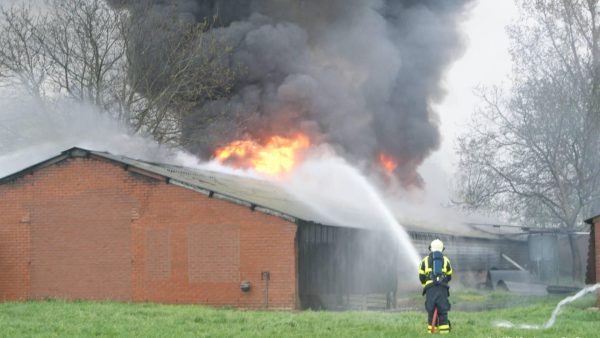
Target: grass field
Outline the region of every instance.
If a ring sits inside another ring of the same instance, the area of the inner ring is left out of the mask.
[[[5,337],[415,337],[424,336],[426,312],[327,312],[313,311],[291,312],[269,311],[247,311],[232,309],[220,309],[191,305],[130,304],[109,302],[51,301],[0,303],[0,336]],[[543,324],[549,317],[556,304],[561,298],[554,297],[529,299],[527,305],[522,304],[508,308],[474,312],[453,311],[449,314],[453,325],[452,337],[598,337],[600,330],[600,312],[591,308],[596,304],[592,294],[564,307],[554,327],[546,330],[531,330],[495,327],[493,323],[499,320],[507,320],[517,324]],[[464,302],[513,301],[510,296],[494,294],[486,295],[475,293],[459,293],[453,298],[456,305]]]

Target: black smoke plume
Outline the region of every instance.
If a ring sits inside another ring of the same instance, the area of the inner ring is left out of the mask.
[[[233,92],[225,98],[199,100],[197,107],[186,120],[183,136],[189,150],[206,158],[216,148],[232,140],[247,137],[261,140],[265,135],[280,134],[285,135],[297,131],[309,133],[313,139],[333,145],[341,154],[355,163],[375,163],[380,151],[400,160],[396,175],[409,185],[420,182],[415,168],[440,144],[437,113],[432,109],[432,103],[439,102],[445,94],[440,82],[449,64],[460,55],[464,46],[458,26],[468,9],[469,0],[176,0],[172,1],[112,0],[112,5],[130,9],[135,17],[137,5],[144,4],[151,10],[138,13],[165,15],[165,21],[174,19],[195,22],[215,18],[210,33],[232,51],[225,63],[240,70]],[[160,39],[164,25],[147,26],[147,33],[159,38],[144,40],[159,44],[156,48],[144,48],[145,54],[135,56],[148,64],[160,61],[161,44],[168,46],[167,42]]]

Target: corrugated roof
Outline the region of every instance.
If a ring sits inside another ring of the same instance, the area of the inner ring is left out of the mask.
[[[293,222],[300,220],[326,225],[342,227],[353,227],[348,224],[342,224],[339,220],[333,219],[320,212],[318,207],[312,206],[292,194],[280,183],[268,180],[235,175],[208,170],[185,167],[162,163],[154,163],[99,151],[93,151],[80,148],[72,148],[63,152],[59,155],[1,179],[0,184],[43,167],[73,156],[94,156],[117,162],[126,167],[133,167],[165,178],[168,183],[177,185],[203,193],[209,196],[228,200],[232,202],[244,205],[254,210],[271,214],[287,219]],[[413,224],[404,227],[409,231],[437,233],[458,236],[484,238],[499,238],[506,234],[491,232],[487,229],[478,229],[472,226],[463,224],[450,228],[442,228],[424,224],[423,225]],[[345,216],[358,221],[353,223],[354,228],[364,220],[366,229],[370,218],[349,206],[335,206],[342,208]]]
[[[91,151],[90,153],[158,174],[169,178],[169,183],[178,185],[208,194],[212,196],[231,200],[248,206],[256,210],[274,214],[293,220],[300,219],[322,224],[327,224],[331,221],[323,216],[301,201],[297,200],[278,184],[274,182],[250,177],[246,177],[200,169],[184,167],[160,163],[154,163],[138,160],[103,152]],[[340,224],[328,224],[335,226],[343,226]]]

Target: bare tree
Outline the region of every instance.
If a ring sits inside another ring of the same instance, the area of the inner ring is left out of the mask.
[[[159,16],[154,11],[137,8],[135,16],[131,18],[124,33],[127,53],[127,88],[122,93],[126,109],[132,113],[132,124],[136,130],[142,130],[151,134],[159,141],[166,142],[176,140],[180,144],[185,141],[180,137],[186,115],[208,100],[213,100],[229,95],[236,76],[236,70],[230,68],[226,60],[230,50],[221,44],[210,31],[212,27],[209,20],[199,23],[190,23],[179,21],[174,17]],[[152,26],[153,34],[148,34],[149,26]]]
[[[36,37],[36,27],[42,24],[31,13],[31,9],[26,6],[21,6],[5,9],[0,7],[0,18],[3,23],[0,28],[0,79],[4,80],[6,85],[20,84],[31,94],[38,99],[43,96],[44,89],[43,85],[47,77],[51,67],[51,63]]]
[[[597,195],[600,187],[600,145],[599,122],[600,118],[599,91],[600,81],[598,44],[600,25],[596,0],[562,1],[537,0],[519,2],[522,14],[521,20],[510,29],[514,64],[513,87],[506,93],[494,87],[482,90],[483,107],[479,110],[471,132],[460,139],[460,169],[458,194],[461,205],[474,209],[486,209],[504,213],[521,222],[539,226],[573,228],[582,223],[583,211]],[[579,254],[571,236],[571,246],[575,261],[574,274],[580,277]]]
[[[112,109],[114,104],[119,104],[112,100],[112,91],[122,78],[119,65],[124,61],[125,52],[123,39],[120,33],[125,19],[125,14],[111,9],[107,4],[100,0],[85,0],[63,1],[54,0],[50,2],[50,10],[44,17],[43,24],[34,27],[38,43],[43,46],[44,53],[52,60],[53,67],[49,74],[50,84],[55,92],[67,94],[71,97],[81,101],[92,103],[105,111]]]
[[[0,81],[12,84],[19,83],[41,100],[50,100],[58,95],[88,103],[130,124],[134,131],[150,133],[158,142],[180,144],[182,126],[186,114],[206,100],[214,99],[228,95],[236,74],[224,61],[229,52],[210,32],[209,21],[199,24],[186,22],[164,13],[158,18],[150,7],[135,9],[135,16],[125,10],[113,8],[103,0],[75,0],[71,1],[49,0],[45,11],[35,14],[26,6],[0,8]],[[162,35],[148,34],[147,28],[153,25],[165,25]]]

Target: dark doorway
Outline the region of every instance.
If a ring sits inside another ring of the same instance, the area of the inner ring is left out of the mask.
[[[390,236],[385,233],[360,229],[325,226],[308,222],[298,222],[298,246],[299,292],[302,309],[366,309],[373,308],[382,309],[395,307],[395,296],[397,288],[398,266],[398,253]]]

